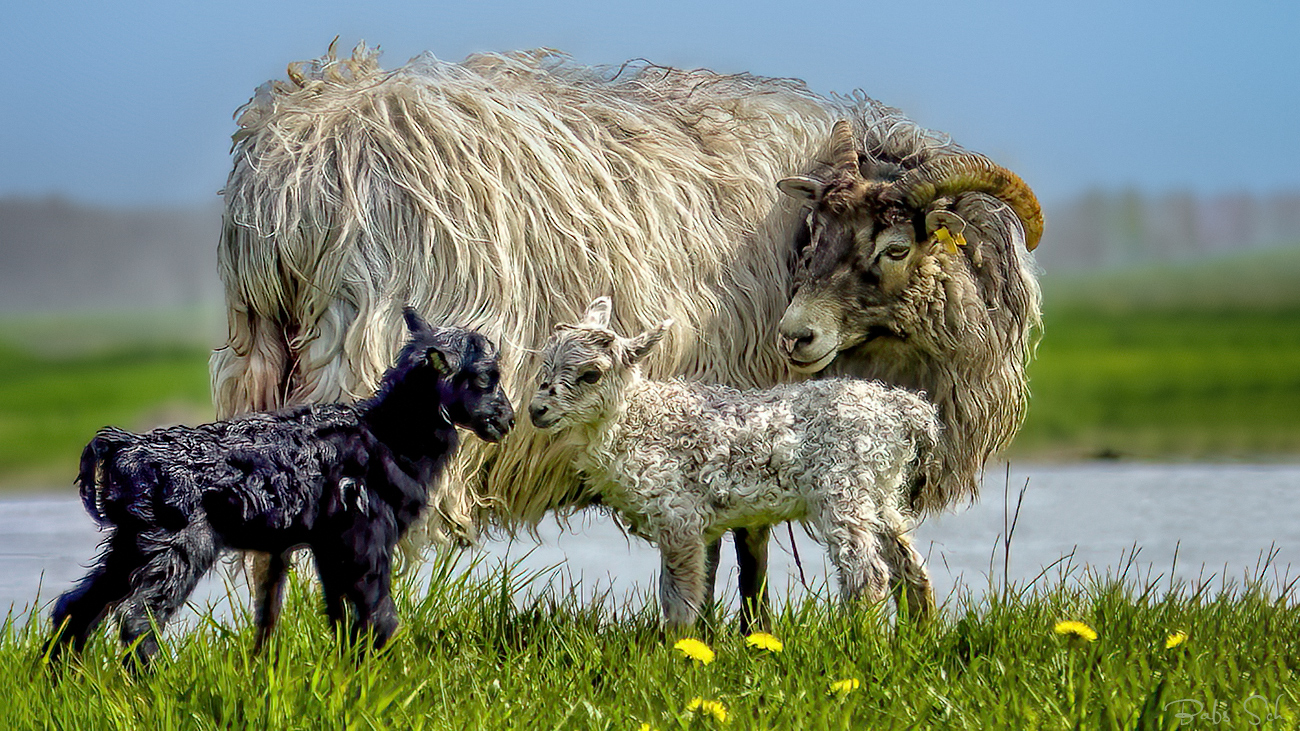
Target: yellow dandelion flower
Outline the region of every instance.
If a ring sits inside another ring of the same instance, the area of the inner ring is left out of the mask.
[[[1165,641],[1165,648],[1170,649],[1174,648],[1184,643],[1188,638],[1187,632],[1182,631],[1177,631],[1177,632],[1170,634]]]
[[[1057,623],[1054,628],[1056,634],[1065,636],[1071,639],[1080,639],[1091,643],[1097,639],[1097,633],[1085,623],[1071,620],[1065,620]]]
[[[647,722],[643,722],[640,727],[639,731],[659,731],[656,729]]]
[[[853,691],[857,690],[860,686],[860,680],[856,678],[848,678],[835,681],[830,684],[830,692],[838,695],[842,697]]]
[[[711,663],[715,658],[715,653],[704,643],[698,640],[691,638],[687,638],[676,641],[673,648],[681,652],[686,657],[699,662],[704,665]]]
[[[779,652],[783,651],[783,643],[777,637],[765,632],[755,632],[746,637],[746,645],[771,652]]]
[[[728,719],[728,713],[725,705],[718,701],[714,700],[707,700],[700,697],[695,697],[687,704],[687,711],[711,716],[719,723],[727,723]]]

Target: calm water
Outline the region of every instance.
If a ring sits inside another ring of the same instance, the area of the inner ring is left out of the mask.
[[[1069,466],[1013,467],[1009,482],[1011,511],[1021,486],[1028,482],[1011,546],[1008,574],[1013,582],[1030,580],[1058,559],[1073,552],[1072,565],[1117,572],[1127,564],[1134,546],[1139,549],[1129,575],[1168,576],[1177,551],[1176,575],[1186,579],[1252,576],[1270,548],[1278,551],[1268,576],[1300,575],[1300,513],[1295,496],[1300,488],[1300,465],[1161,465],[1089,464]],[[37,601],[45,613],[51,600],[83,575],[101,536],[70,489],[66,495],[34,495],[0,500],[0,605],[22,615]],[[492,571],[502,560],[519,561],[524,570],[560,569],[550,577],[587,595],[609,588],[613,597],[640,596],[657,580],[658,554],[648,543],[623,536],[608,518],[594,512],[574,518],[565,532],[551,522],[542,527],[542,540],[488,541],[482,548],[478,571]],[[926,521],[916,531],[917,544],[928,557],[931,573],[941,600],[961,583],[978,591],[1003,576],[1004,472],[996,467],[986,478],[982,501],[969,509]],[[778,528],[771,558],[771,583],[779,598],[805,591],[790,549],[790,535],[784,526]],[[246,591],[223,572],[214,572],[195,593],[194,603],[217,606],[219,615],[229,616],[228,601],[245,601]],[[829,567],[822,548],[796,527],[794,534],[806,581],[812,588],[824,587]],[[730,544],[726,545],[722,569],[734,594],[735,566]]]

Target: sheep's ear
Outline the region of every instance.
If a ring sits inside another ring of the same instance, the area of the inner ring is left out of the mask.
[[[821,181],[805,176],[792,176],[778,181],[777,186],[782,193],[794,198],[816,202],[821,200],[824,195],[827,185]]]
[[[627,358],[629,365],[635,365],[645,358],[653,349],[655,345],[662,340],[673,321],[669,319],[662,322],[657,328],[640,334],[629,341],[627,347]]]
[[[590,303],[584,316],[583,325],[600,328],[608,329],[610,324],[612,307],[612,303],[610,298],[606,296],[602,296],[597,298]]]
[[[414,308],[408,306],[403,308],[403,316],[407,327],[410,333],[415,334],[415,333],[431,331],[431,326],[418,314]]]
[[[966,246],[966,240],[964,234],[966,224],[965,220],[952,211],[943,209],[938,209],[927,212],[925,219],[925,227],[928,240],[932,241],[942,246],[951,254],[955,254],[960,246]]]

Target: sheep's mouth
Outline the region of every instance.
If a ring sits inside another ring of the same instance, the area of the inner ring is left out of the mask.
[[[490,422],[476,425],[473,430],[477,436],[485,441],[493,443],[501,441],[508,433],[509,427],[504,424],[499,424],[495,422]]]
[[[550,413],[545,414],[531,414],[531,421],[536,428],[545,430],[556,426],[560,421],[563,416]]]
[[[515,421],[513,413],[505,415],[484,419],[469,426],[479,438],[491,443],[500,442],[511,430]]]
[[[831,363],[838,354],[838,349],[832,348],[821,356],[815,359],[806,361],[799,359],[792,355],[787,356],[792,370],[803,373],[815,373],[821,371]]]
[[[877,325],[867,328],[861,339],[854,339],[846,341],[837,348],[832,348],[815,358],[808,360],[799,359],[792,354],[787,357],[793,371],[807,374],[816,373],[826,368],[841,352],[866,346],[874,342],[885,340],[891,340],[902,341],[907,339],[905,335],[889,327],[882,325]]]
[[[865,345],[873,341],[886,338],[900,340],[907,340],[906,335],[884,325],[876,325],[868,328],[859,345]]]

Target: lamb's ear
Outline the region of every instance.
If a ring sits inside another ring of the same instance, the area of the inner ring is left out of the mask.
[[[661,341],[674,321],[668,319],[652,330],[644,332],[628,341],[627,348],[627,357],[629,365],[637,364],[649,354],[657,343]]]
[[[408,306],[403,308],[403,316],[407,327],[410,333],[415,334],[415,333],[431,331],[431,326],[418,313],[414,308]]]
[[[439,373],[444,376],[449,376],[452,372],[452,368],[445,353],[436,346],[427,349],[426,354],[426,362]]]
[[[597,298],[590,303],[584,316],[583,325],[600,328],[608,329],[610,325],[612,307],[612,303],[610,298],[606,296],[602,296]]]

